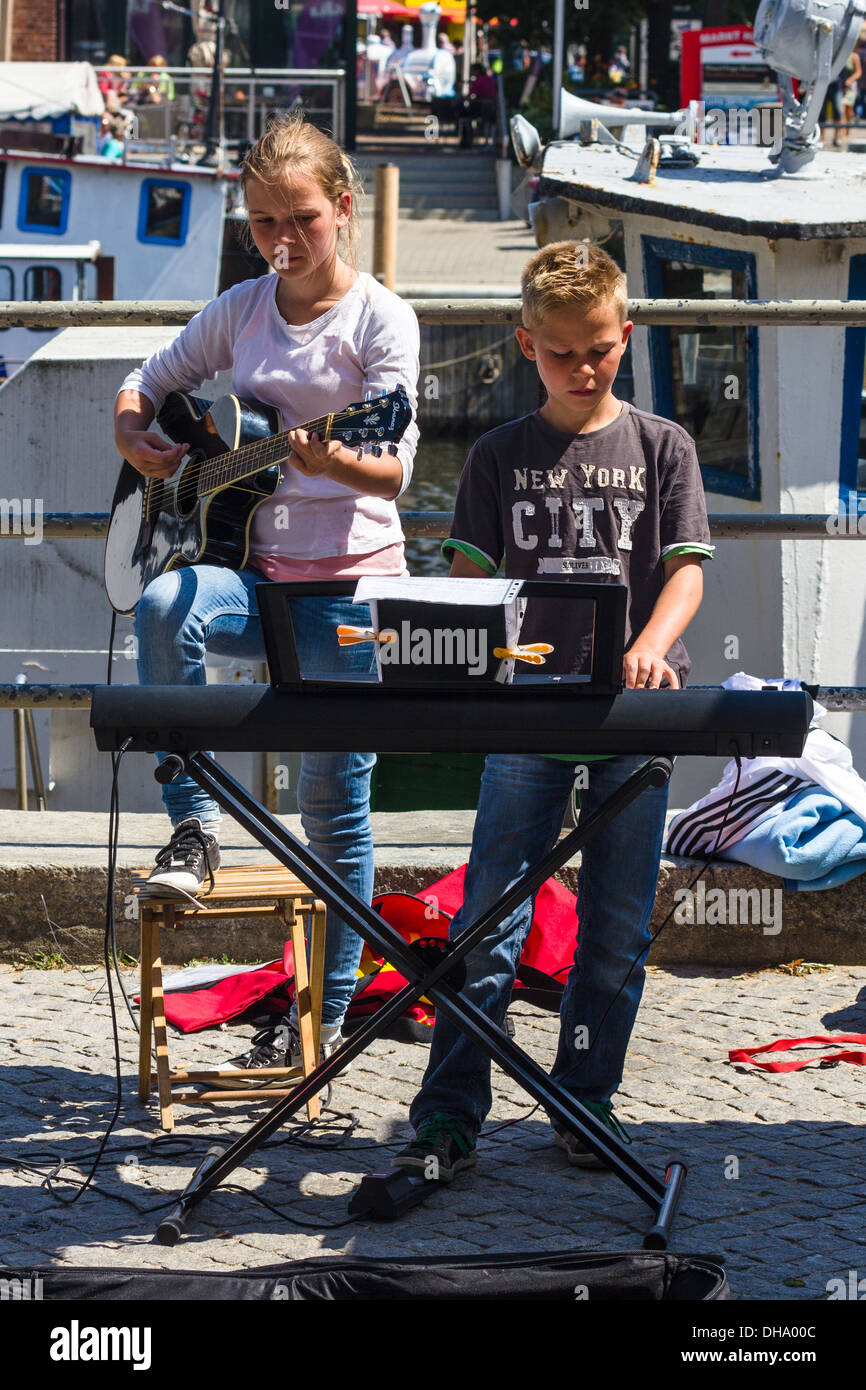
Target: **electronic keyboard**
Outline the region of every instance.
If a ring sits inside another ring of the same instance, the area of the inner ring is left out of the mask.
[[[278,690],[268,685],[220,686],[101,686],[94,689],[90,720],[99,750],[113,751],[130,739],[129,751],[328,751],[536,753],[617,754],[798,757],[802,752],[814,709],[807,691],[733,691],[714,686],[651,690],[627,690],[608,696],[577,693],[573,685],[542,677],[525,679],[513,685],[472,691],[403,690],[357,681],[309,683],[302,692]]]

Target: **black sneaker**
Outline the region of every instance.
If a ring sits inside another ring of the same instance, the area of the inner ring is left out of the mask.
[[[293,1040],[297,1035],[284,1018],[279,1024],[264,1028],[254,1035],[251,1046],[246,1052],[228,1060],[222,1064],[220,1070],[248,1070],[262,1068],[284,1068],[296,1065],[291,1059]],[[264,1078],[260,1081],[241,1077],[237,1081],[221,1078],[215,1084],[225,1087],[242,1085],[248,1083],[277,1085],[286,1083],[284,1078]]]
[[[215,836],[204,831],[200,819],[193,817],[184,821],[175,829],[169,842],[156,856],[156,867],[150,875],[142,892],[150,896],[196,896],[207,881],[210,890],[214,885],[214,875],[220,864],[219,846]]]
[[[474,1141],[457,1121],[444,1114],[437,1113],[420,1127],[415,1137],[391,1162],[392,1167],[402,1168],[434,1182],[450,1182],[458,1171],[475,1166],[477,1154]]]
[[[569,1164],[586,1168],[599,1169],[607,1169],[606,1163],[578,1137],[558,1124],[553,1123],[554,1143],[565,1151]],[[611,1101],[599,1102],[584,1100],[579,1103],[587,1109],[618,1137],[623,1143],[630,1145],[632,1141],[626,1130],[613,1114]]]
[[[254,1035],[251,1046],[246,1052],[224,1062],[220,1070],[252,1070],[262,1068],[302,1068],[302,1057],[300,1037],[295,1021],[285,1015],[278,1024],[266,1027]],[[319,1061],[323,1061],[344,1042],[339,1025],[322,1025],[321,1031]],[[281,1086],[286,1084],[286,1078],[263,1078],[239,1077],[235,1080],[220,1077],[214,1084],[226,1088],[248,1085],[259,1086]],[[351,1070],[351,1064],[343,1070]]]

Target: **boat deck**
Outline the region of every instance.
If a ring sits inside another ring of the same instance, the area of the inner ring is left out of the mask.
[[[607,145],[583,145],[574,141],[556,141],[546,148],[538,196],[561,196],[602,208],[659,216],[742,234],[799,240],[866,236],[866,161],[861,154],[839,151],[822,151],[802,173],[781,175],[769,161],[769,149],[747,146],[700,146],[700,163],[695,167],[659,169],[652,184],[637,183],[633,177],[638,154]]]

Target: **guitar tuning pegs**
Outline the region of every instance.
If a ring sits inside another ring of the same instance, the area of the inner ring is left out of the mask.
[[[396,456],[398,452],[397,445],[393,442],[388,445],[388,451],[391,456]]]
[[[363,457],[363,446],[358,446],[357,453],[356,457],[358,461],[361,461]]]
[[[374,444],[371,449],[373,456],[380,457],[383,451],[381,445],[378,444]]]

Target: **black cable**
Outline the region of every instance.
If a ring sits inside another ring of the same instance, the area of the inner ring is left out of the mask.
[[[144,1216],[176,1202],[175,1195],[144,1207],[123,1193],[106,1191],[92,1182],[96,1169],[106,1153],[107,1140],[117,1119],[116,1108],[109,1127],[94,1155],[90,1152],[65,1158],[51,1150],[28,1150],[27,1158],[0,1155],[0,1164],[16,1171],[32,1173],[41,1178],[40,1187],[55,1200],[69,1206],[89,1188],[100,1197],[121,1202]],[[224,1134],[192,1135],[160,1134],[139,1142],[124,1140],[119,1148],[125,1155],[143,1151],[155,1156],[160,1148],[172,1160],[188,1155],[194,1160],[216,1141],[224,1140]],[[84,1181],[69,1176],[62,1180],[78,1189],[72,1198],[56,1191],[54,1185],[62,1171],[74,1165],[81,1166],[92,1161],[92,1169]],[[266,1142],[260,1149],[277,1148],[294,1142],[311,1148],[317,1146],[299,1137],[316,1125],[318,1121],[304,1121],[294,1131],[279,1139]],[[339,1117],[350,1120],[350,1132],[358,1122],[358,1118],[338,1112]],[[344,1139],[336,1144],[319,1145],[328,1149],[343,1147]]]
[[[120,1048],[115,999],[111,981],[110,944],[114,928],[114,897],[119,826],[118,776],[121,760],[132,739],[128,738],[112,758],[113,772],[109,812],[109,853],[106,898],[106,922],[104,936],[103,953],[111,1016],[115,1058],[116,1089],[114,1110],[107,1129],[100,1142],[90,1171],[73,1196],[69,1197],[54,1191],[53,1182],[59,1178],[59,1168],[46,1178],[42,1185],[51,1196],[66,1205],[73,1205],[91,1185],[109,1138],[119,1117],[122,1104],[122,1084]]]
[[[112,909],[110,918],[111,924],[110,939],[112,960],[116,979],[126,1008],[136,1034],[139,1030],[139,1025],[121,975],[121,969],[117,956],[114,914]],[[106,685],[112,685],[113,663],[113,653],[116,631],[117,612],[113,608],[108,646],[108,658],[106,678]],[[113,786],[116,786],[119,772],[120,755],[112,750],[111,755]],[[118,806],[118,822],[119,820],[119,804]]]
[[[108,656],[106,680],[106,685],[112,685],[112,679],[113,650],[115,637],[117,613],[113,608],[112,611],[110,633],[108,647]],[[112,752],[112,763],[115,756]]]
[[[246,1197],[251,1198],[290,1224],[317,1231],[338,1229],[356,1223],[363,1218],[359,1215],[354,1215],[337,1222],[325,1223],[319,1220],[315,1221],[308,1221],[287,1212],[271,1203],[259,1193],[236,1184],[220,1183],[220,1190],[236,1192]]]
[[[633,959],[616,993],[609,1003],[596,1030],[590,1045],[583,1054],[585,1059],[590,1055],[599,1038],[605,1022],[611,1010],[626,986],[639,959],[646,954],[669,922],[678,904],[675,903],[655,933],[651,935],[648,945],[640,950]],[[690,893],[697,882],[713,863],[738,790],[742,767],[741,755],[737,744],[733,742],[733,753],[737,768],[734,786],[730,794],[727,807],[712,850],[704,856],[704,861],[699,871],[686,890]]]

